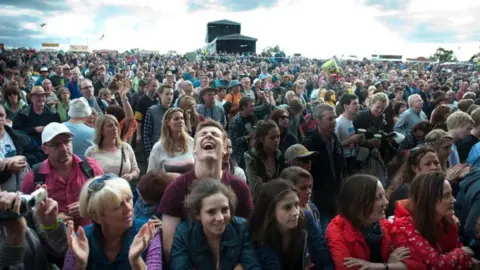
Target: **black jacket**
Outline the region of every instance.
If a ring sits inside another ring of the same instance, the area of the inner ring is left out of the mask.
[[[320,154],[312,158],[312,167],[311,172],[314,181],[313,188],[313,200],[315,204],[321,212],[333,217],[337,214],[337,199],[343,180],[346,167],[343,149],[339,140],[335,133],[332,133],[333,153],[333,161],[328,153],[327,146],[325,141],[316,128],[309,131],[306,135],[303,141],[303,145],[310,151],[316,151]]]
[[[48,125],[49,123],[56,122],[61,123],[60,116],[52,111],[49,107],[45,105],[44,108],[43,113],[39,115],[32,112],[32,104],[22,109],[17,116],[13,123],[13,129],[25,132],[28,135],[34,139],[38,145],[41,145],[41,133],[35,132],[35,127]]]
[[[4,126],[6,133],[9,135],[13,142],[16,150],[16,155],[21,155],[25,156],[29,165],[32,166],[37,163],[43,161],[44,155],[36,149],[35,144],[31,138],[19,132],[14,130],[8,126]],[[11,172],[7,171],[0,171],[0,183],[8,180],[11,176]]]

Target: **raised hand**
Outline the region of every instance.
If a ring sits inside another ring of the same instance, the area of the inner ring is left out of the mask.
[[[148,223],[144,224],[136,235],[130,247],[129,254],[129,259],[130,261],[134,261],[141,257],[141,254],[147,249],[151,242],[154,236],[155,232],[155,227],[153,222],[152,221],[148,221]]]
[[[73,221],[68,221],[67,235],[67,239],[68,245],[70,250],[77,260],[77,264],[83,265],[87,265],[89,253],[89,247],[88,240],[82,227],[80,225],[77,231],[78,235],[75,234]]]

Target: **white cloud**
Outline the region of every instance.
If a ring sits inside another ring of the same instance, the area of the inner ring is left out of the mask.
[[[257,51],[269,46],[278,45],[290,54],[301,53],[306,56],[329,57],[335,54],[369,54],[372,50],[391,51],[401,50],[404,42],[401,37],[391,31],[366,13],[360,20],[357,15],[363,12],[371,14],[376,10],[358,4],[353,0],[345,0],[339,3],[333,1],[299,0],[292,3],[286,0],[275,7],[235,13],[213,9],[187,13],[186,1],[168,2],[168,12],[151,19],[141,22],[142,28],[135,29],[131,26],[137,24],[139,20],[137,16],[119,16],[105,20],[105,39],[93,45],[103,48],[112,47],[123,49],[138,47],[149,49],[155,49],[166,52],[173,49],[183,53],[203,46],[206,33],[206,24],[210,21],[225,19],[236,21],[242,24],[242,34],[258,38]],[[156,2],[139,0],[137,6],[151,4],[153,9],[160,5]],[[133,6],[131,1],[114,1],[118,5]],[[348,18],[357,18],[353,23],[348,23]],[[373,36],[382,38],[383,42],[378,42]],[[103,0],[109,3],[114,0]]]
[[[478,50],[478,43],[466,42],[471,35],[480,31],[480,20],[475,14],[471,14],[480,4],[472,0],[458,0],[451,2],[428,0],[412,0],[404,10],[385,11],[375,6],[366,6],[363,2],[356,0],[326,1],[312,0],[281,0],[276,6],[241,12],[229,12],[218,4],[217,0],[196,0],[195,4],[208,5],[209,9],[193,12],[188,11],[187,0],[66,0],[73,12],[64,12],[46,19],[47,27],[41,31],[41,35],[77,38],[72,44],[81,45],[88,45],[93,49],[111,49],[124,50],[136,48],[166,52],[172,49],[182,53],[203,47],[206,33],[206,24],[210,21],[228,19],[242,24],[242,34],[258,38],[257,51],[261,51],[264,47],[279,45],[287,54],[300,53],[305,56],[322,57],[346,54],[350,55],[367,56],[373,53],[403,54],[408,57],[429,56],[440,46],[458,51],[456,56],[468,58]],[[456,40],[446,40],[446,44],[420,43],[405,39],[406,34],[413,32],[419,24],[432,25],[431,31],[454,31]],[[100,7],[111,6],[128,9],[128,15],[113,15],[104,19],[102,25],[94,25],[94,19]],[[401,28],[390,29],[382,20],[389,17],[406,18],[408,23]],[[33,30],[35,24],[26,24],[24,28]],[[99,40],[101,34],[106,34],[103,39]],[[19,10],[12,13],[20,15]]]
[[[24,16],[26,15],[34,17],[40,17],[44,14],[41,12],[36,10],[30,9],[23,9],[16,8],[12,6],[5,6],[1,8],[0,9],[0,14],[2,14],[2,16]]]

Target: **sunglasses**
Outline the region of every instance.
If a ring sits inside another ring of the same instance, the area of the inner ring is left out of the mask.
[[[105,186],[105,181],[113,179],[117,177],[115,174],[109,173],[110,174],[106,174],[98,178],[91,182],[88,186],[88,194],[90,195],[99,191]]]

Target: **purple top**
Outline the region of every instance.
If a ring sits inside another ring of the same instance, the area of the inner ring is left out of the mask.
[[[149,270],[157,270],[162,269],[162,246],[161,235],[160,230],[157,229],[155,233],[154,237],[148,248],[148,251],[146,259],[146,265]],[[76,259],[70,249],[69,249],[66,254],[64,262],[63,270],[75,270]]]

